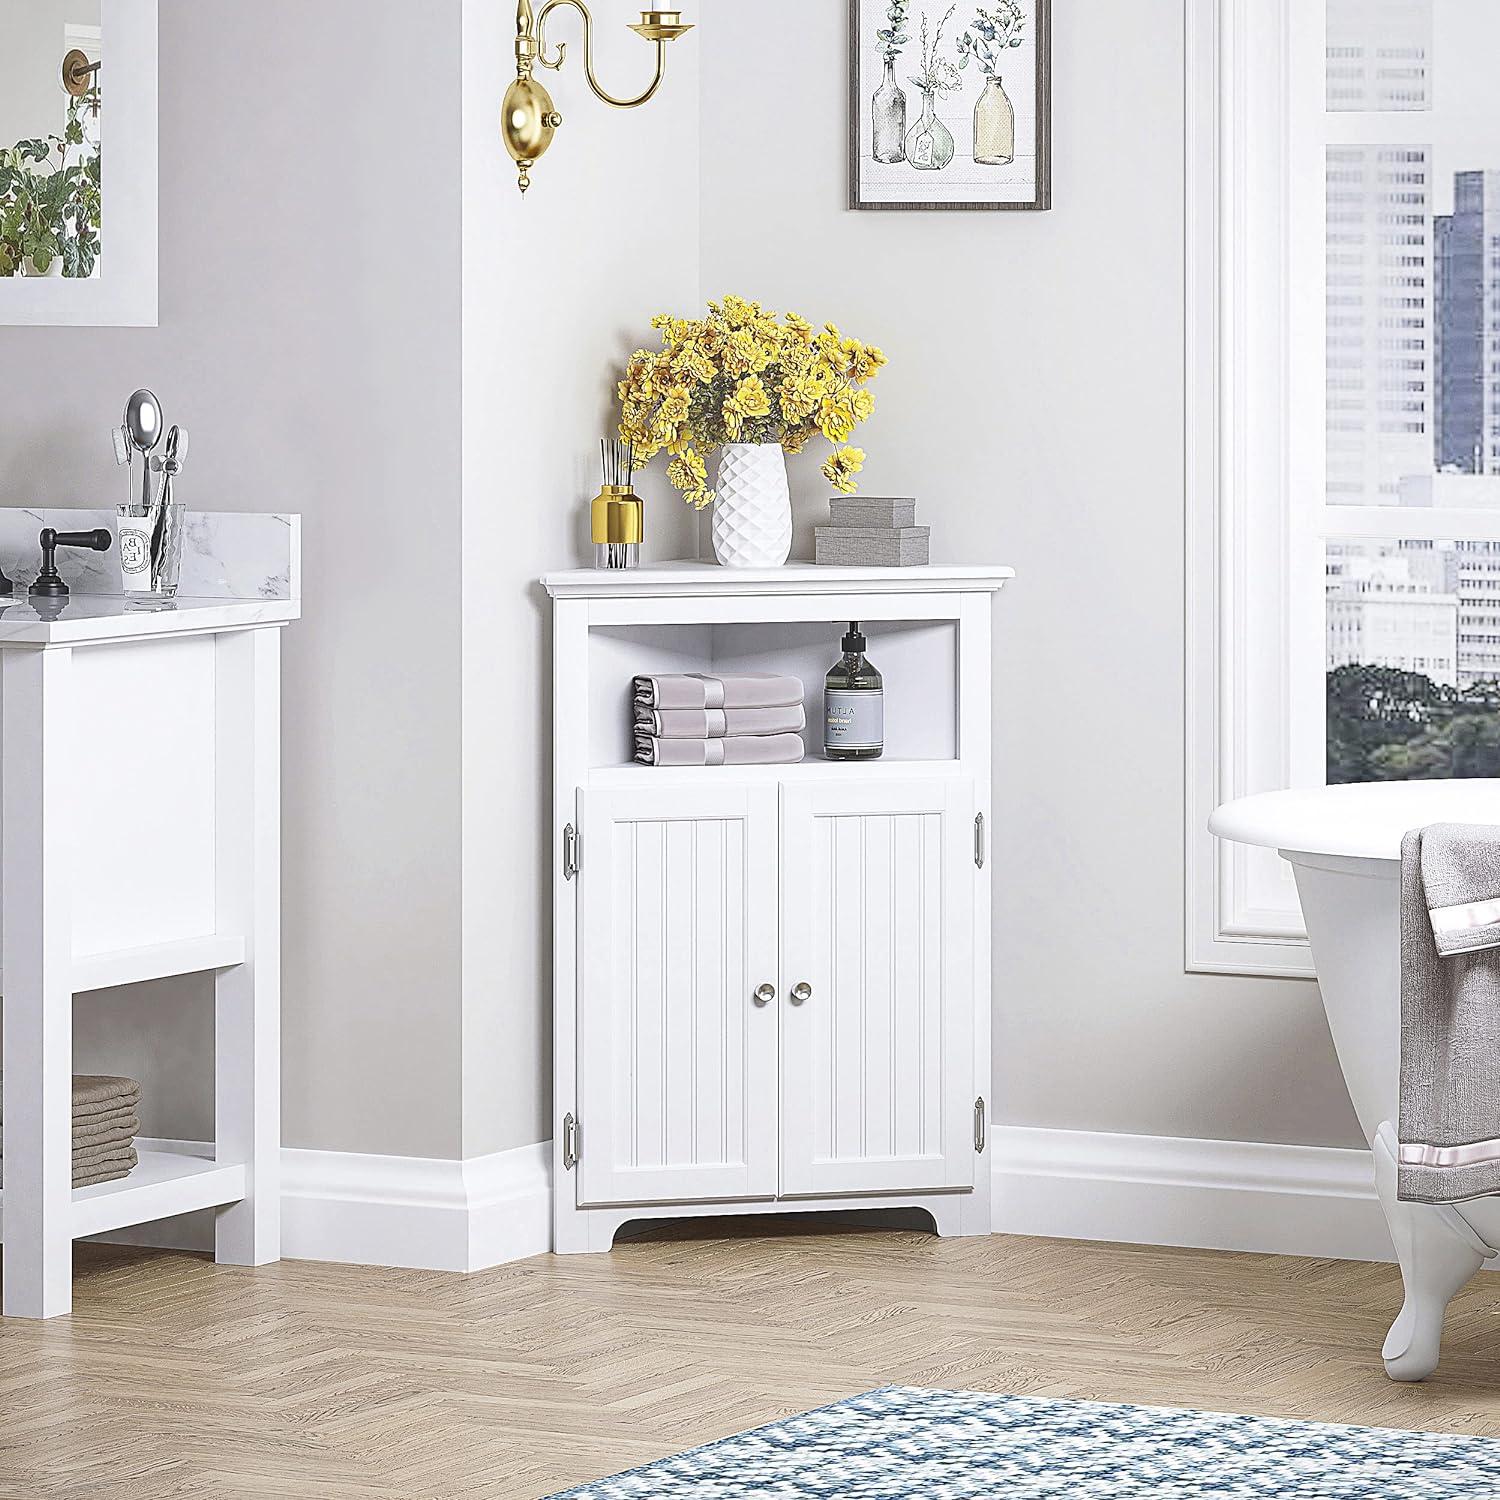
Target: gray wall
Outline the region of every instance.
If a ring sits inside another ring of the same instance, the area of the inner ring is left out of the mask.
[[[715,8],[703,30],[703,280],[707,292],[733,291],[839,324],[884,347],[892,362],[875,385],[880,410],[859,441],[868,449],[867,492],[920,495],[937,556],[1012,563],[1020,577],[998,603],[995,996],[996,1109],[1000,1120],[1038,1126],[1317,1144],[1360,1143],[1313,984],[1196,976],[1183,973],[1183,69],[1181,0],[1054,6],[1054,211],[1043,214],[847,212],[846,6],[837,0],[763,0]],[[799,499],[799,553],[827,493],[810,458],[792,463]],[[794,107],[767,115],[768,89]]]
[[[184,497],[200,509],[301,511],[308,587],[304,621],[285,632],[284,1140],[291,1146],[449,1158],[461,1153],[459,599],[455,589],[428,586],[451,575],[460,522],[460,225],[458,0],[414,5],[407,0],[161,0],[161,313],[159,330],[0,329],[0,504],[113,504],[125,481],[114,468],[107,432],[132,387],[149,383],[194,437]],[[79,1065],[137,1070],[147,1082],[146,1132],[200,1138],[211,1134],[211,1021],[200,985],[182,981],[146,996],[121,993],[79,1001]]]

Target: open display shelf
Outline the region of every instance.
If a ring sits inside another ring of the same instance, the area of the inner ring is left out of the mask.
[[[72,1237],[86,1237],[197,1210],[223,1206],[243,1200],[246,1188],[245,1164],[224,1164],[188,1153],[140,1149],[138,1165],[125,1179],[72,1190]],[[3,1215],[3,1192],[0,1192],[0,1215]],[[0,1217],[0,1236],[4,1218]]]
[[[840,643],[851,617],[766,623],[757,620],[689,625],[640,624],[591,627],[588,642],[591,769],[624,766],[633,760],[631,687],[634,675],[652,673],[774,673],[797,678],[803,686],[805,764],[821,763],[841,770],[849,764],[823,761],[823,691],[825,674],[841,655]],[[869,642],[867,655],[884,676],[886,703],[886,756],[894,760],[918,762],[955,759],[957,739],[957,624],[952,620],[861,621]]]
[[[224,1163],[183,1148],[153,1150],[138,1139],[138,1163],[125,1178],[71,1190],[71,1235],[75,1240],[206,1208],[220,1207],[243,1200],[246,1194],[246,1169],[244,1163]],[[74,994],[229,968],[244,962],[246,945],[242,937],[210,936],[74,957],[72,987]],[[4,1190],[0,1187],[0,1244],[5,1238]]]
[[[76,1239],[101,1234],[171,1216],[234,1203],[245,1197],[246,1171],[244,1164],[226,1164],[187,1152],[138,1149],[138,1164],[126,1178],[71,1190],[71,1238]],[[5,1194],[0,1188],[0,1243],[5,1235]]]

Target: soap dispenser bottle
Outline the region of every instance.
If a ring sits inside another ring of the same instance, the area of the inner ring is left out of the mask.
[[[842,642],[843,656],[828,673],[825,680],[825,755],[829,760],[846,761],[874,760],[882,755],[884,746],[883,679],[864,654],[868,642],[856,622],[852,622]]]

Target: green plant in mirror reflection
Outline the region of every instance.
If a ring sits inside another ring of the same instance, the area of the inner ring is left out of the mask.
[[[99,148],[90,142],[82,124],[85,111],[97,113],[99,94],[97,88],[70,100],[64,134],[27,139],[0,150],[0,276],[47,275],[57,260],[65,277],[86,278],[93,274],[101,247],[101,161]]]

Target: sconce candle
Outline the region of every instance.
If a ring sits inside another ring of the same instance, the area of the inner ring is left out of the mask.
[[[567,43],[558,43],[554,55],[549,55],[545,38],[546,21],[555,9],[572,5],[582,16],[585,77],[593,93],[606,104],[623,109],[639,107],[654,97],[664,77],[666,44],[693,28],[682,22],[680,10],[642,10],[640,23],[629,28],[656,46],[656,69],[652,82],[639,96],[627,99],[615,97],[602,88],[595,75],[593,57],[593,19],[583,0],[546,0],[538,12],[533,9],[532,0],[518,0],[516,50],[517,77],[507,91],[501,111],[502,136],[509,154],[518,165],[520,191],[524,194],[530,186],[530,168],[545,154],[563,120],[546,88],[533,77],[536,65],[555,71],[562,69]]]

